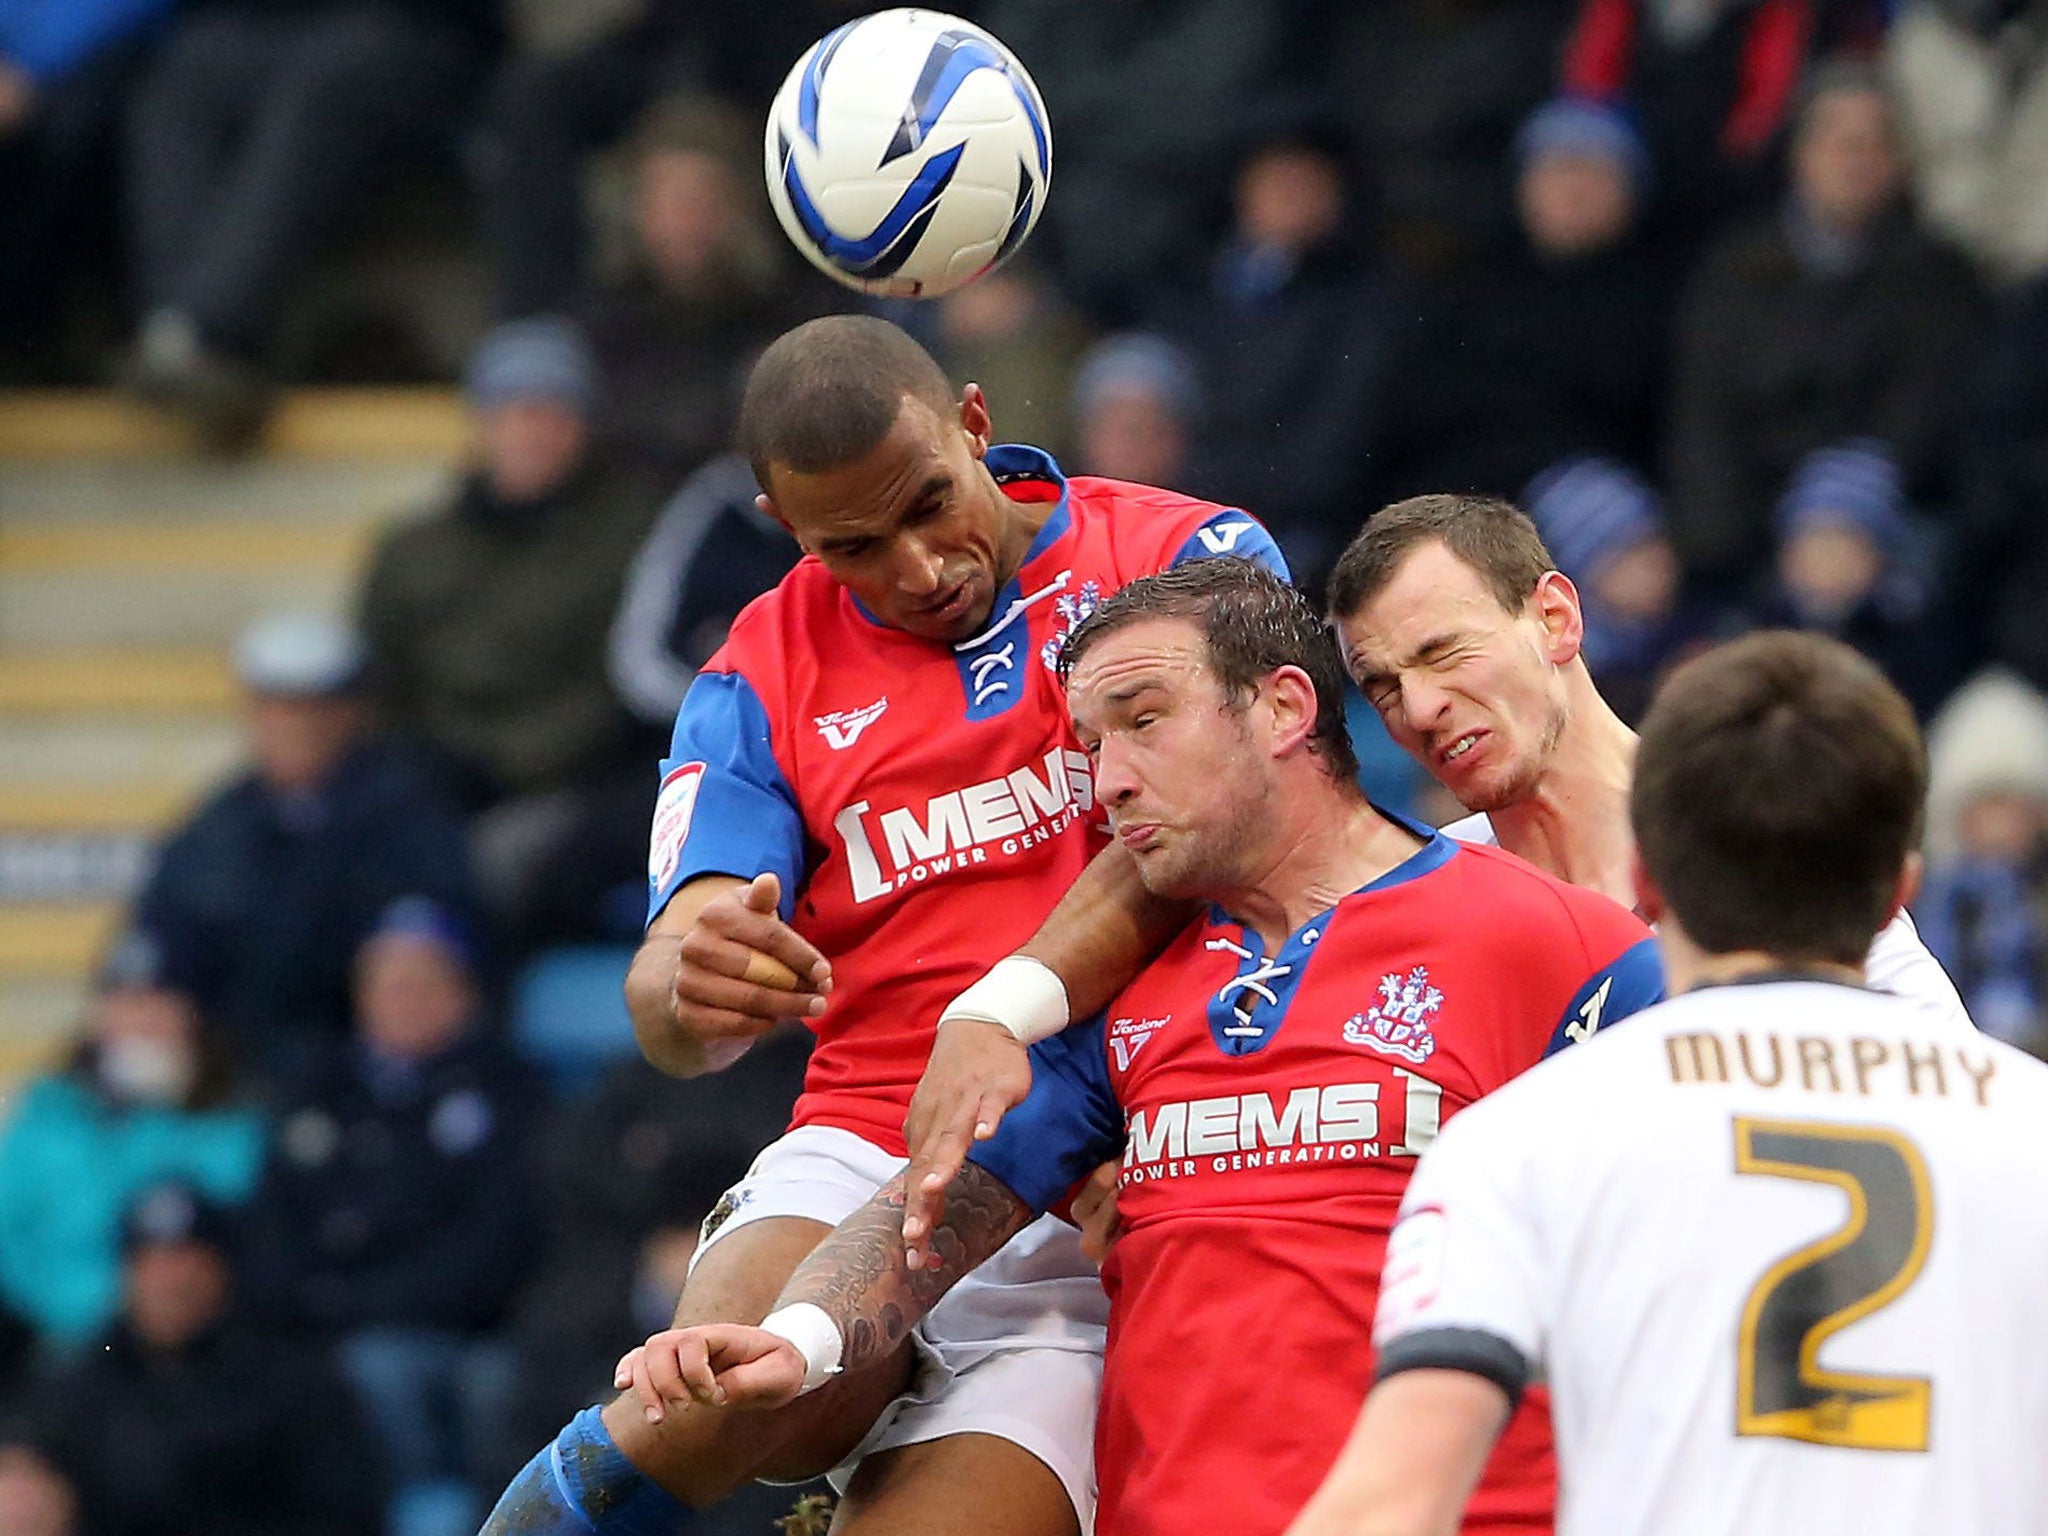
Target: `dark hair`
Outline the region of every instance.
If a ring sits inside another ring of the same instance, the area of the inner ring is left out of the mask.
[[[1645,720],[1634,772],[1630,811],[1644,864],[1688,935],[1710,954],[1753,949],[1788,960],[1860,965],[1875,934],[1886,920],[1905,858],[1917,843],[1926,785],[1925,753],[1911,708],[1871,661],[1837,641],[1810,633],[1764,632],[1719,647],[1682,666],[1660,689]]]
[[[750,374],[741,405],[737,433],[739,445],[765,492],[771,463],[810,474],[854,462],[873,450],[889,432],[908,397],[921,400],[943,419],[957,406],[950,382],[929,353],[904,331],[887,321],[865,315],[832,315],[810,321],[782,335],[765,350]]]
[[[1544,575],[1558,568],[1530,518],[1510,503],[1497,497],[1472,494],[1430,494],[1396,502],[1373,514],[1337,561],[1328,582],[1328,606],[1332,617],[1345,620],[1384,590],[1410,552],[1431,541],[1442,543],[1452,555],[1480,575],[1505,610],[1518,613]]]
[[[1309,742],[1334,778],[1353,783],[1359,771],[1345,716],[1345,677],[1334,636],[1302,594],[1262,567],[1239,557],[1189,561],[1130,583],[1106,601],[1070,633],[1057,660],[1060,675],[1065,681],[1088,649],[1105,636],[1150,618],[1177,618],[1195,622],[1203,637],[1210,667],[1231,704],[1241,704],[1264,678],[1285,665],[1302,669],[1313,683],[1318,713]]]

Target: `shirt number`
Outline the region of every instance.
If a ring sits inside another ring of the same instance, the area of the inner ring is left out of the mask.
[[[1736,1433],[1869,1450],[1919,1452],[1928,1449],[1932,1383],[1924,1377],[1886,1375],[1825,1367],[1817,1359],[1828,1338],[1895,1301],[1912,1285],[1927,1257],[1933,1230],[1932,1190],[1922,1153],[1901,1134],[1880,1128],[1737,1117],[1734,1124],[1737,1173],[1831,1184],[1846,1192],[1851,1206],[1847,1223],[1779,1259],[1752,1285],[1738,1330]]]

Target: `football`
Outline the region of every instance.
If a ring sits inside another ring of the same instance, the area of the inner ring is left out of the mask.
[[[951,15],[919,8],[874,13],[838,27],[807,50],[789,74],[770,109],[765,144],[768,191],[779,221],[799,250],[824,273],[856,290],[891,297],[934,297],[959,287],[1004,261],[1027,237],[1043,207],[1051,175],[1051,128],[1038,90],[1017,58],[985,29]]]

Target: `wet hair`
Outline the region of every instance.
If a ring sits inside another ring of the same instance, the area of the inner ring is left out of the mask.
[[[1871,661],[1838,641],[1810,633],[1764,631],[1712,650],[1676,670],[1659,691],[1643,724],[1631,795],[1631,814],[1644,865],[1688,936],[1709,954],[1754,950],[1792,961],[1861,965],[1874,935],[1887,920],[1905,858],[1917,844],[1926,787],[1925,752],[1911,707]]]
[[[1337,620],[1349,619],[1387,587],[1411,551],[1435,541],[1479,575],[1505,611],[1519,613],[1544,576],[1558,567],[1528,515],[1498,497],[1468,494],[1431,494],[1394,503],[1374,513],[1336,562],[1327,585],[1329,612]]]
[[[876,317],[835,314],[811,321],[782,335],[764,351],[748,378],[739,414],[737,439],[764,491],[769,488],[769,469],[774,463],[802,473],[816,473],[856,462],[874,449],[892,428],[907,398],[920,400],[944,420],[958,407],[949,379],[925,349],[900,328]]]
[[[1285,665],[1305,671],[1314,686],[1317,712],[1309,743],[1333,779],[1354,783],[1359,769],[1345,715],[1345,677],[1335,638],[1307,598],[1265,568],[1238,557],[1189,561],[1126,585],[1073,630],[1059,654],[1058,670],[1065,681],[1088,650],[1107,635],[1154,618],[1191,620],[1202,633],[1209,666],[1231,706],[1241,707],[1264,679]]]

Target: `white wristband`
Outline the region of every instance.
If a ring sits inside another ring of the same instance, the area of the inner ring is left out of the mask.
[[[841,1332],[828,1313],[814,1303],[797,1303],[778,1309],[767,1316],[759,1326],[791,1343],[804,1359],[806,1368],[801,1392],[807,1393],[815,1390],[839,1372],[844,1343]]]
[[[942,1011],[941,1020],[956,1018],[974,1019],[997,1024],[1027,1045],[1060,1032],[1070,1020],[1067,990],[1057,974],[1037,959],[1015,955],[999,960],[982,978],[961,993]]]

